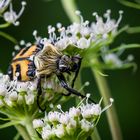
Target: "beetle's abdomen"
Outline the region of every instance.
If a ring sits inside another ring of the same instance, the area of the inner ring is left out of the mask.
[[[8,69],[8,74],[11,80],[13,80],[16,75],[18,77],[16,78],[20,81],[26,81],[33,80],[35,77],[35,72],[36,70],[33,59],[29,58],[31,57],[33,58],[38,51],[39,53],[40,49],[35,45],[32,46],[23,48],[13,59]]]

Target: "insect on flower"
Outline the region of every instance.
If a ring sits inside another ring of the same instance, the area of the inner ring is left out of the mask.
[[[71,56],[67,55],[65,55],[56,47],[49,43],[44,39],[40,39],[36,45],[34,45],[28,46],[20,50],[20,52],[14,57],[8,70],[8,75],[12,81],[17,74],[17,80],[25,82],[25,81],[29,81],[33,80],[37,77],[37,89],[38,95],[37,100],[37,104],[40,110],[45,111],[45,109],[42,109],[39,103],[39,98],[42,93],[41,84],[42,79],[44,78],[48,78],[55,74],[60,82],[61,86],[67,90],[69,92],[66,94],[62,94],[66,96],[73,94],[81,97],[84,98],[85,96],[80,93],[74,89],[73,90],[74,84],[80,68],[82,58],[78,55]],[[64,75],[64,73],[66,73],[70,74],[71,72],[75,73],[75,75],[72,81],[71,88],[68,84]]]

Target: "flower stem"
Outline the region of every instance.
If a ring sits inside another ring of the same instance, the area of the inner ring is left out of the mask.
[[[108,122],[110,127],[110,130],[112,135],[112,139],[115,140],[122,140],[122,137],[120,128],[119,123],[116,112],[114,105],[113,103],[113,105],[110,109],[106,111],[107,115]],[[100,93],[103,98],[103,102],[105,106],[109,104],[109,99],[111,96],[110,91],[108,87],[107,82],[105,78],[106,77],[101,76],[98,72],[97,70],[92,67],[92,70],[95,77],[95,79],[97,83]]]
[[[30,138],[26,130],[23,126],[19,125],[15,125],[15,127],[20,134],[24,140],[30,140]]]
[[[0,24],[0,28],[6,28],[11,25],[9,24],[11,23],[7,23],[7,22],[3,24]]]
[[[25,122],[25,127],[30,137],[30,140],[40,140],[39,136],[38,135],[33,127],[32,120],[31,121],[30,117],[27,116]]]
[[[126,30],[127,32],[132,34],[136,33],[140,33],[140,26],[136,26],[138,27],[130,27]]]
[[[77,10],[77,7],[75,3],[75,0],[61,0],[62,5],[65,11],[71,22],[79,22],[79,17],[75,15],[75,11]]]
[[[1,31],[0,32],[0,36],[1,36],[7,39],[15,44],[17,44],[17,40],[13,37],[8,34]]]
[[[101,140],[100,136],[98,132],[97,128],[94,128],[94,131],[91,135],[91,139],[94,140]]]

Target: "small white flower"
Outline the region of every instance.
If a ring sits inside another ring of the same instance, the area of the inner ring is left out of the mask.
[[[61,114],[59,120],[60,123],[67,125],[70,119],[70,117],[68,113],[63,113],[65,114]]]
[[[2,82],[0,85],[0,96],[5,96],[7,92],[7,90],[4,84]]]
[[[106,17],[106,22],[104,22],[102,17],[99,17],[97,13],[96,12],[92,15],[96,17],[96,22],[97,23],[93,22],[91,28],[93,33],[97,34],[98,35],[103,35],[104,37],[108,34],[106,33],[112,32],[112,33],[116,32],[116,30],[122,18],[122,12],[119,12],[120,15],[117,21],[114,20],[110,18],[111,11],[110,10],[106,10],[108,11],[104,14],[105,19]]]
[[[80,109],[73,107],[71,108],[70,108],[69,112],[69,116],[73,118],[78,117],[81,115]]]
[[[94,127],[93,123],[90,122],[84,119],[82,119],[80,123],[81,125],[81,129],[87,132]]]
[[[74,133],[77,126],[77,122],[73,119],[71,118],[69,122],[66,126],[66,130],[69,135],[73,135],[73,133]]]
[[[35,80],[31,82],[30,81],[28,86],[29,90],[33,91],[37,90],[37,80]]]
[[[85,118],[91,118],[95,116],[97,116],[101,114],[101,108],[99,104],[85,104],[87,105],[83,105],[79,108],[81,108],[81,113],[84,119]]]
[[[44,125],[43,121],[40,119],[34,119],[33,122],[33,126],[36,130],[36,128],[43,127]]]
[[[0,13],[1,13],[7,8],[11,1],[12,0],[0,0]]]
[[[25,100],[27,105],[32,105],[34,103],[35,95],[32,93],[27,93],[27,95],[25,95]]]
[[[11,101],[17,101],[18,97],[18,95],[16,91],[14,91],[10,93],[9,98]]]
[[[4,99],[5,103],[9,106],[12,107],[13,106],[13,102],[7,97],[5,98]]]
[[[64,126],[61,124],[60,124],[56,126],[56,130],[55,128],[54,131],[55,135],[59,138],[61,138],[66,134]]]
[[[19,92],[26,92],[28,88],[28,82],[19,82],[18,81],[16,90]]]
[[[78,33],[80,33],[80,29],[81,25],[79,23],[75,23],[75,22],[67,28],[69,29],[68,32],[69,33],[71,33],[75,35]]]
[[[48,115],[48,120],[51,122],[58,122],[60,118],[60,113],[56,111],[52,112],[49,112]]]
[[[54,135],[54,132],[46,127],[43,127],[42,133],[41,137],[42,135],[43,140],[47,140],[51,139]]]
[[[105,62],[105,63],[113,65],[119,67],[121,67],[123,63],[119,58],[117,55],[112,53],[113,54],[108,54],[103,57],[103,58]]]
[[[88,48],[90,45],[90,40],[83,37],[79,39],[77,43],[77,47],[83,49]]]
[[[19,19],[23,12],[25,8],[26,2],[22,1],[21,3],[22,7],[19,13],[17,15],[15,11],[13,11],[13,7],[11,2],[10,5],[10,10],[4,13],[3,17],[5,21],[13,24],[16,26],[19,25],[19,21],[16,21]]]

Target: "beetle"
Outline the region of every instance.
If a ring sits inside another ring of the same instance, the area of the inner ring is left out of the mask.
[[[46,110],[42,108],[39,103],[39,98],[42,93],[41,84],[41,82],[42,78],[46,77],[48,78],[55,74],[60,82],[61,86],[67,90],[69,92],[66,94],[63,93],[63,95],[68,96],[72,94],[85,98],[86,97],[72,87],[74,87],[74,83],[79,72],[79,71],[81,64],[82,58],[78,55],[71,56],[63,54],[59,49],[50,43],[44,41],[44,39],[41,39],[37,44],[26,47],[20,50],[20,51],[13,59],[8,69],[8,74],[11,80],[15,77],[16,73],[18,73],[17,80],[22,81],[31,81],[37,78],[37,104],[39,108],[42,112]],[[71,88],[68,84],[64,75],[64,73],[66,73],[70,74],[71,72],[75,73],[75,75],[72,81]]]

